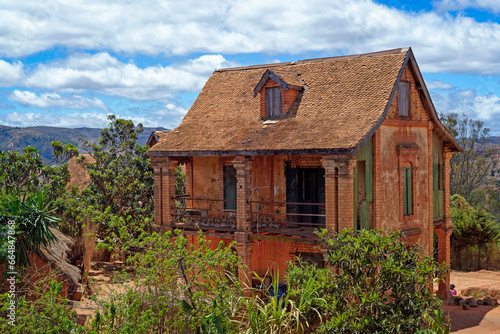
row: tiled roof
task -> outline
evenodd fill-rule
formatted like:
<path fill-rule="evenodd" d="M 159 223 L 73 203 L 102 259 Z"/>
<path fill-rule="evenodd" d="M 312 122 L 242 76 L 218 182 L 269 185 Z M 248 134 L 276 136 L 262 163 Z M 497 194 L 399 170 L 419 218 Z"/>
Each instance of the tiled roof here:
<path fill-rule="evenodd" d="M 228 152 L 273 151 L 349 150 L 355 147 L 374 127 L 383 115 L 408 53 L 407 49 L 398 49 L 379 53 L 353 56 L 316 59 L 287 63 L 219 70 L 213 73 L 182 122 L 177 128 L 166 134 L 164 139 L 150 150 L 151 155 L 157 155 L 161 152 L 172 154 L 181 154 L 211 152 L 211 154 L 223 154 Z M 276 124 L 264 125 L 260 116 L 260 99 L 252 94 L 254 88 L 268 68 L 291 84 L 305 85 L 305 89 L 295 117 L 280 119 Z"/>
<path fill-rule="evenodd" d="M 167 137 L 165 136 L 172 130 L 160 130 L 156 131 L 153 131 L 155 135 L 160 139 L 158 140 L 162 140 Z"/>

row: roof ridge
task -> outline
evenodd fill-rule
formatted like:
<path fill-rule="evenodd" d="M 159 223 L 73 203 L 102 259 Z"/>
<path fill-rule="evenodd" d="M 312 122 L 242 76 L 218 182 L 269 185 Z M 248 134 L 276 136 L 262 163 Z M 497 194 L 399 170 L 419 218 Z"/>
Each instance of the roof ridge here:
<path fill-rule="evenodd" d="M 409 51 L 409 46 L 404 48 L 399 48 L 387 50 L 373 52 L 360 54 L 335 56 L 319 58 L 314 58 L 295 61 L 255 65 L 237 67 L 220 69 L 215 70 L 214 72 L 238 71 L 243 70 L 249 70 L 261 68 L 266 68 L 283 66 L 290 65 L 300 64 L 315 63 L 343 59 L 355 58 L 370 57 L 387 55 L 403 53 Z"/>

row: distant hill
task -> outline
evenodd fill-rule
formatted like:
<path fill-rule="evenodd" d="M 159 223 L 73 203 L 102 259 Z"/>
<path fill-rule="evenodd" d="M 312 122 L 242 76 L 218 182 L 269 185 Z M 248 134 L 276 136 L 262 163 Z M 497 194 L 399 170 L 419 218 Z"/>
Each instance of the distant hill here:
<path fill-rule="evenodd" d="M 26 128 L 2 126 L 0 124 L 0 150 L 9 150 L 20 151 L 27 146 L 32 146 L 39 150 L 42 157 L 45 162 L 50 162 L 52 159 L 52 150 L 49 143 L 56 140 L 64 143 L 71 143 L 80 148 L 79 136 L 94 143 L 100 137 L 101 129 L 93 128 L 74 128 L 48 127 L 44 126 L 34 127 L 24 127 Z M 157 128 L 145 127 L 143 132 L 138 139 L 139 144 L 145 145 L 152 131 L 165 130 L 167 129 L 160 127 Z"/>

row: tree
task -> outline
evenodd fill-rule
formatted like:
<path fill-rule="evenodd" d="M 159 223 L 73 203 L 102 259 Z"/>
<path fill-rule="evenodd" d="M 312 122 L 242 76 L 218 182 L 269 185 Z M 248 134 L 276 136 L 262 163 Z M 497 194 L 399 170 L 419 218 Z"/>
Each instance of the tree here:
<path fill-rule="evenodd" d="M 489 147 L 489 128 L 483 127 L 484 123 L 478 120 L 471 119 L 464 114 L 460 115 L 456 113 L 441 115 L 441 121 L 452 135 L 458 140 L 462 147 L 462 152 L 458 152 L 454 154 L 450 162 L 451 173 L 450 178 L 450 195 L 457 194 L 463 196 L 466 200 L 470 200 L 471 196 L 478 186 L 485 182 L 495 163 L 493 156 L 494 152 Z"/>
<path fill-rule="evenodd" d="M 456 194 L 451 197 L 450 204 L 450 214 L 452 218 L 454 230 L 451 236 L 452 260 L 453 268 L 461 270 L 481 270 L 482 256 L 491 244 L 495 246 L 500 239 L 500 225 L 494 221 L 492 215 L 480 208 L 475 208 L 468 203 L 462 196 Z"/>
<path fill-rule="evenodd" d="M 65 163 L 70 158 L 78 154 L 76 147 L 71 144 L 62 145 L 60 142 L 50 142 L 54 152 L 54 159 L 49 166 L 44 164 L 38 150 L 30 146 L 23 148 L 22 152 L 8 151 L 0 151 L 0 192 L 14 194 L 18 193 L 22 194 L 43 189 L 45 188 L 49 189 L 49 196 L 54 199 L 63 193 L 70 177 L 69 172 Z"/>
<path fill-rule="evenodd" d="M 138 235 L 145 230 L 151 233 L 154 211 L 153 190 L 154 180 L 150 160 L 145 157 L 148 147 L 137 144 L 137 137 L 143 130 L 141 123 L 136 126 L 129 120 L 118 119 L 113 115 L 107 116 L 110 121 L 109 126 L 101 131 L 101 136 L 95 144 L 81 138 L 83 150 L 95 159 L 94 163 L 87 162 L 85 156 L 80 156 L 77 161 L 88 171 L 91 181 L 88 187 L 83 190 L 81 196 L 84 201 L 85 212 L 83 214 L 91 218 L 92 223 L 97 225 L 99 236 L 104 239 L 109 249 L 118 247 L 117 240 L 120 228 L 126 228 L 130 235 Z"/>

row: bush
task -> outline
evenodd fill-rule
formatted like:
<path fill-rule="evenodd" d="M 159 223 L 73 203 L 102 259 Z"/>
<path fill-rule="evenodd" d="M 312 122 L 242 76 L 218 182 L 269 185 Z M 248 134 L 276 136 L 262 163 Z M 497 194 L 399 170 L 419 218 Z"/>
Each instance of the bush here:
<path fill-rule="evenodd" d="M 63 334 L 75 333 L 78 328 L 76 321 L 77 313 L 68 306 L 68 300 L 61 298 L 62 284 L 49 277 L 38 282 L 36 288 L 32 292 L 37 299 L 32 301 L 23 296 L 16 295 L 15 327 L 9 324 L 10 319 L 7 316 L 8 312 L 7 308 L 10 304 L 9 294 L 7 293 L 0 295 L 0 303 L 2 307 L 0 310 L 0 332 L 22 334 L 28 333 L 39 334 Z"/>
<path fill-rule="evenodd" d="M 407 245 L 401 232 L 389 232 L 370 230 L 363 230 L 356 233 L 349 229 L 337 234 L 323 230 L 320 234 L 328 268 L 322 269 L 303 263 L 290 264 L 288 280 L 290 285 L 300 287 L 314 276 L 316 289 L 326 302 L 321 312 L 324 316 L 324 320 L 316 330 L 321 333 L 413 333 L 429 327 L 434 319 L 445 319 L 441 309 L 440 299 L 433 294 L 430 282 L 444 275 L 447 271 L 446 267 L 438 265 L 432 258 L 424 256 L 422 247 Z M 439 324 L 446 329 L 447 324 Z M 432 314 L 434 318 L 428 316 Z"/>
<path fill-rule="evenodd" d="M 182 235 L 180 231 L 162 234 L 143 235 L 137 240 L 128 245 L 143 250 L 128 260 L 136 269 L 135 277 L 132 281 L 125 274 L 120 281 L 121 285 L 110 294 L 107 300 L 93 299 L 100 307 L 87 324 L 88 333 L 238 333 L 237 323 L 234 321 L 240 289 L 239 282 L 235 279 L 238 257 L 232 252 L 230 247 L 225 247 L 222 243 L 214 248 L 203 236 L 198 236 L 198 246 L 188 244 L 187 238 Z"/>

